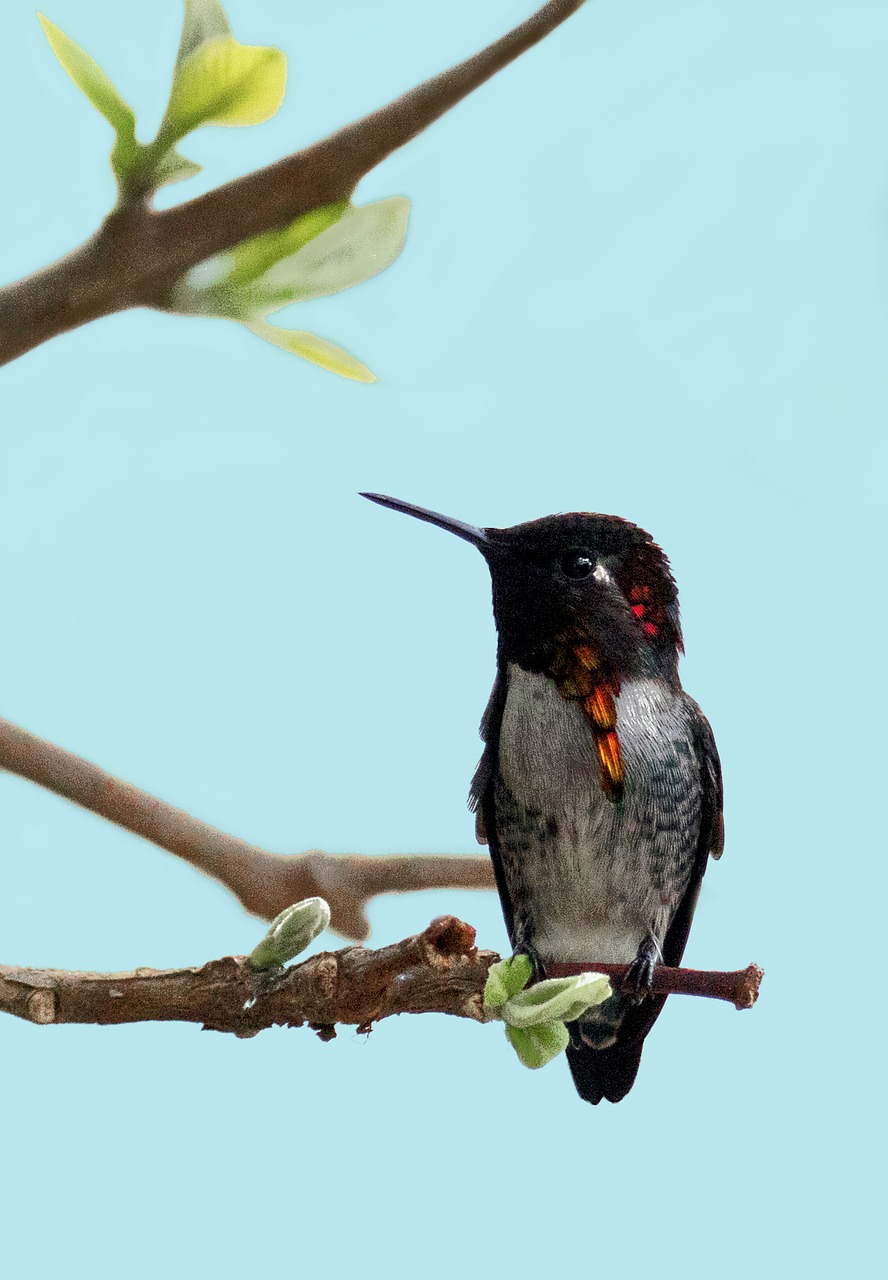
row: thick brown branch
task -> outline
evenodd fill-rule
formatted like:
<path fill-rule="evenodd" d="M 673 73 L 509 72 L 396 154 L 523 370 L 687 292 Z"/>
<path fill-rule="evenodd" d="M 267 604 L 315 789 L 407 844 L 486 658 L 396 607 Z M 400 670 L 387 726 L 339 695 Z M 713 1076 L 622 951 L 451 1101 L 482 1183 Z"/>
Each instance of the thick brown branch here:
<path fill-rule="evenodd" d="M 8 362 L 52 337 L 104 315 L 139 305 L 164 306 L 172 285 L 188 268 L 246 238 L 276 227 L 328 202 L 349 198 L 361 177 L 563 22 L 583 4 L 585 0 L 551 0 L 531 18 L 475 56 L 415 88 L 393 102 L 302 151 L 163 213 L 137 207 L 111 216 L 89 241 L 60 261 L 19 282 L 0 289 L 0 364 Z"/>
<path fill-rule="evenodd" d="M 0 966 L 0 1010 L 39 1024 L 62 1023 L 117 1024 L 144 1021 L 188 1021 L 244 1037 L 273 1025 L 309 1025 L 330 1039 L 337 1024 L 355 1025 L 364 1030 L 385 1017 L 403 1013 L 440 1012 L 484 1022 L 483 991 L 490 965 L 500 958 L 493 952 L 475 949 L 475 929 L 456 918 L 444 916 L 432 922 L 423 933 L 377 951 L 354 947 L 319 954 L 274 976 L 257 976 L 242 957 L 227 957 L 195 968 L 167 971 L 144 969 L 122 974 L 73 973 Z M 740 1008 L 752 1007 L 762 974 L 754 965 L 739 974 L 707 973 L 659 967 L 654 974 L 655 992 L 705 995 L 730 1001 Z M 610 972 L 615 986 L 625 977 L 627 966 L 591 965 L 576 968 Z M 756 993 L 739 1000 L 740 989 Z"/>
<path fill-rule="evenodd" d="M 423 855 L 383 856 L 334 855 L 315 850 L 296 855 L 278 855 L 226 834 L 55 745 L 34 736 L 10 722 L 0 719 L 0 767 L 38 784 L 169 851 L 225 885 L 251 913 L 269 921 L 291 903 L 316 895 L 324 897 L 331 907 L 331 929 L 345 937 L 361 941 L 370 935 L 366 911 L 367 901 L 378 894 L 437 888 L 487 889 L 494 886 L 489 858 L 476 856 Z"/>

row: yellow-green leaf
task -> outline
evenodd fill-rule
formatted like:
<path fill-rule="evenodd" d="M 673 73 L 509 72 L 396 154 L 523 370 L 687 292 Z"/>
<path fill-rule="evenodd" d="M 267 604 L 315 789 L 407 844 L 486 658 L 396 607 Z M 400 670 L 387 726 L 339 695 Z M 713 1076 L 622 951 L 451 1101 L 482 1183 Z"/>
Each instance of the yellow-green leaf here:
<path fill-rule="evenodd" d="M 389 266 L 400 254 L 405 239 L 410 202 L 404 197 L 392 197 L 371 204 L 349 208 L 338 221 L 311 240 L 305 247 L 269 268 L 259 282 L 268 300 L 268 310 L 277 309 L 292 302 L 314 299 L 336 293 L 363 282 Z"/>
<path fill-rule="evenodd" d="M 118 136 L 118 142 L 126 153 L 136 150 L 134 113 L 111 80 L 91 56 L 42 13 L 38 13 L 38 18 L 52 50 L 63 68 L 81 91 L 112 126 Z"/>
<path fill-rule="evenodd" d="M 287 330 L 258 320 L 249 322 L 248 326 L 260 337 L 284 350 L 348 379 L 366 383 L 376 382 L 376 377 L 367 367 L 343 349 L 309 332 Z"/>
<path fill-rule="evenodd" d="M 286 57 L 282 51 L 273 47 L 245 46 L 230 37 L 220 37 L 203 42 L 177 67 L 166 115 L 159 136 L 172 142 L 201 125 L 241 126 L 260 123 L 274 115 L 280 106 L 286 88 Z"/>
<path fill-rule="evenodd" d="M 154 169 L 152 174 L 153 184 L 155 188 L 181 181 L 191 177 L 201 172 L 201 166 L 182 155 L 173 148 L 164 154 Z"/>
<path fill-rule="evenodd" d="M 229 267 L 226 276 L 226 285 L 234 287 L 242 286 L 256 279 L 275 263 L 301 249 L 318 235 L 339 220 L 349 207 L 348 201 L 340 201 L 311 211 L 295 220 L 284 228 L 273 230 L 240 243 L 227 256 Z"/>
<path fill-rule="evenodd" d="M 184 0 L 184 14 L 181 38 L 176 60 L 176 66 L 180 65 L 198 46 L 214 38 L 231 37 L 231 29 L 224 9 L 219 0 Z"/>

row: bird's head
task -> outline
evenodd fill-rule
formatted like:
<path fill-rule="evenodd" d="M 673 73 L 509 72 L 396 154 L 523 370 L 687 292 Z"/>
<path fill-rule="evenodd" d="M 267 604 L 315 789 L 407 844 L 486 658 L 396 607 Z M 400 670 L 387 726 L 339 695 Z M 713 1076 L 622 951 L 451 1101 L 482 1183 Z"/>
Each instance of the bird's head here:
<path fill-rule="evenodd" d="M 646 531 L 620 517 L 587 513 L 555 515 L 506 528 L 478 528 L 402 501 L 376 494 L 363 494 L 370 500 L 436 525 L 475 545 L 486 559 L 492 578 L 494 611 L 502 660 L 513 661 L 530 671 L 552 673 L 565 646 L 586 645 L 598 668 L 615 676 L 653 673 L 673 678 L 682 646 L 676 587 L 665 554 Z"/>

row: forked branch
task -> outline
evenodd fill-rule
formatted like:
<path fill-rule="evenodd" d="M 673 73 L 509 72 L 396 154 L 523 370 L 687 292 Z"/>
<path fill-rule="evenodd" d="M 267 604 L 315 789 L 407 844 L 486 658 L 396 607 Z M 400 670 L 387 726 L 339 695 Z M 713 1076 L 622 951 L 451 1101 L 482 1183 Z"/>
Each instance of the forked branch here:
<path fill-rule="evenodd" d="M 541 40 L 584 4 L 584 0 L 551 0 L 524 23 L 471 58 L 420 85 L 385 106 L 299 152 L 164 212 L 140 204 L 126 206 L 112 214 L 91 238 L 67 257 L 23 280 L 0 289 L 0 365 L 10 361 L 51 338 L 104 315 L 139 306 L 165 307 L 175 282 L 197 264 L 253 236 L 285 224 L 318 207 L 350 198 L 360 179 L 392 152 L 404 145 L 505 66 Z"/>
<path fill-rule="evenodd" d="M 315 895 L 326 899 L 331 909 L 331 929 L 346 938 L 361 941 L 370 936 L 366 910 L 368 901 L 378 894 L 439 888 L 492 889 L 493 873 L 487 856 L 415 855 L 364 856 L 331 854 L 316 850 L 290 855 L 279 855 L 226 834 L 55 745 L 41 739 L 10 722 L 0 719 L 0 767 L 38 784 L 178 856 L 225 885 L 251 914 L 270 921 L 290 904 Z"/>

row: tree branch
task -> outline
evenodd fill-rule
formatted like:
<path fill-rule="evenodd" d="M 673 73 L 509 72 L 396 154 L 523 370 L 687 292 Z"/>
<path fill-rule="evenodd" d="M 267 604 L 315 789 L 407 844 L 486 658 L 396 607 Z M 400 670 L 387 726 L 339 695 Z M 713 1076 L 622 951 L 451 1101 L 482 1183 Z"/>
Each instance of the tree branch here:
<path fill-rule="evenodd" d="M 331 908 L 331 929 L 349 939 L 365 940 L 370 932 L 366 911 L 368 900 L 381 893 L 404 892 L 436 888 L 485 889 L 494 887 L 492 868 L 486 856 L 415 855 L 385 856 L 335 855 L 316 850 L 296 855 L 279 855 L 226 834 L 55 745 L 34 736 L 10 722 L 0 719 L 0 767 L 39 785 L 144 838 L 184 860 L 225 885 L 250 913 L 269 921 L 290 904 L 312 896 L 324 896 Z"/>
<path fill-rule="evenodd" d="M 524 23 L 476 55 L 409 91 L 397 100 L 295 154 L 162 213 L 140 205 L 114 211 L 89 241 L 61 260 L 23 280 L 0 289 L 0 364 L 6 363 L 55 336 L 100 317 L 135 306 L 165 307 L 172 286 L 189 268 L 247 238 L 286 223 L 321 205 L 350 198 L 360 178 L 563 22 L 583 4 L 585 0 L 551 0 Z"/>
<path fill-rule="evenodd" d="M 664 966 L 655 968 L 650 989 L 653 994 L 682 994 L 719 999 L 732 1003 L 739 1010 L 751 1008 L 757 1000 L 764 972 L 758 965 L 752 964 L 745 969 L 736 971 L 702 971 Z M 609 976 L 615 989 L 619 987 L 629 972 L 629 966 L 609 963 L 582 964 L 560 963 L 547 963 L 546 972 L 549 977 L 564 977 L 591 971 Z"/>
<path fill-rule="evenodd" d="M 363 1032 L 383 1018 L 402 1013 L 437 1012 L 487 1022 L 482 996 L 490 965 L 499 959 L 496 953 L 475 948 L 475 929 L 454 917 L 445 915 L 432 922 L 424 932 L 377 951 L 354 947 L 319 954 L 273 975 L 256 974 L 242 957 L 226 957 L 195 968 L 166 971 L 142 969 L 122 974 L 74 973 L 0 966 L 0 1010 L 41 1025 L 66 1023 L 117 1024 L 145 1021 L 187 1021 L 247 1038 L 272 1025 L 311 1026 L 325 1039 L 334 1037 L 336 1024 L 356 1025 Z M 749 1009 L 756 999 L 763 971 L 754 966 L 731 975 L 660 967 L 654 971 L 654 993 L 707 995 Z M 617 987 L 630 966 L 591 965 L 569 967 L 574 971 L 608 972 Z"/>

